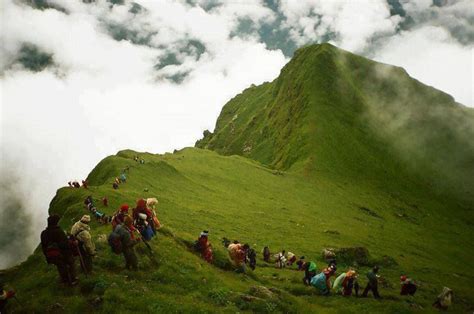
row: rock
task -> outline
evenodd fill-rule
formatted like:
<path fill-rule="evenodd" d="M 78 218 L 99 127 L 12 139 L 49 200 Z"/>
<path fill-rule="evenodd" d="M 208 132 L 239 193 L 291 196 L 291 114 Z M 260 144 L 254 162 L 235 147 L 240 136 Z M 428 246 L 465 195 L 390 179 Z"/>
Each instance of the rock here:
<path fill-rule="evenodd" d="M 322 252 L 322 256 L 324 260 L 328 261 L 333 259 L 337 256 L 336 255 L 333 248 L 324 248 Z"/>
<path fill-rule="evenodd" d="M 107 235 L 103 234 L 99 234 L 97 238 L 97 241 L 95 242 L 100 243 L 107 243 Z"/>
<path fill-rule="evenodd" d="M 274 296 L 272 291 L 264 286 L 252 286 L 250 289 L 249 293 L 253 296 L 264 299 L 274 298 L 272 297 Z"/>
<path fill-rule="evenodd" d="M 336 235 L 340 235 L 340 233 L 338 231 L 334 230 L 325 230 L 324 233 Z"/>

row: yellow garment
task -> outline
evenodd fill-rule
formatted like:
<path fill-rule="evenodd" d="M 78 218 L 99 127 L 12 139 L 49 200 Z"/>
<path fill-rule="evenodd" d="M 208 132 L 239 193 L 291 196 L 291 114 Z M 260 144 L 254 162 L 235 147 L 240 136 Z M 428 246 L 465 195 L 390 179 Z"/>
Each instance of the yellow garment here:
<path fill-rule="evenodd" d="M 89 255 L 95 255 L 95 246 L 92 240 L 90 232 L 90 226 L 80 221 L 78 221 L 72 226 L 71 230 L 71 234 L 75 236 L 78 240 L 82 242 L 85 250 Z"/>

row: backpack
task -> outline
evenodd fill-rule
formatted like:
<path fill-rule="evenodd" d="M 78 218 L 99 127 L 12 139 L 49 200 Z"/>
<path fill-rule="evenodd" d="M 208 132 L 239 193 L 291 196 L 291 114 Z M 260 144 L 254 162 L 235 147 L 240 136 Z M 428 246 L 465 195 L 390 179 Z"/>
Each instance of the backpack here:
<path fill-rule="evenodd" d="M 46 259 L 49 264 L 53 264 L 57 262 L 61 257 L 62 259 L 62 254 L 58 244 L 55 242 L 51 242 L 53 243 L 49 243 L 46 249 L 46 254 L 45 252 Z"/>
<path fill-rule="evenodd" d="M 113 232 L 109 234 L 108 238 L 108 242 L 110 246 L 113 253 L 117 254 L 121 254 L 123 251 L 122 243 L 120 234 L 116 231 L 120 228 L 116 228 Z"/>
<path fill-rule="evenodd" d="M 154 235 L 154 234 L 153 230 L 149 224 L 145 226 L 140 232 L 142 236 L 145 241 L 150 241 Z"/>

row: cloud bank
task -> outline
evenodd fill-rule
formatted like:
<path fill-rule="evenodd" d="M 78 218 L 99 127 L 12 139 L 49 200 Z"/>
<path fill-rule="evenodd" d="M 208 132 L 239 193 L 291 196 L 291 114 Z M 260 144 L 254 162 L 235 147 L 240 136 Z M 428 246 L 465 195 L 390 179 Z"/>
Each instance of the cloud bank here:
<path fill-rule="evenodd" d="M 464 105 L 473 106 L 472 85 L 473 10 L 468 10 L 470 1 L 447 1 L 440 3 L 428 1 L 322 1 L 310 0 L 220 1 L 216 0 L 158 1 L 5 0 L 0 3 L 2 14 L 0 75 L 1 89 L 1 150 L 2 202 L 0 213 L 0 268 L 8 267 L 25 258 L 37 244 L 39 232 L 45 225 L 48 205 L 57 188 L 69 180 L 84 178 L 101 158 L 126 148 L 160 153 L 195 144 L 204 129 L 212 129 L 222 106 L 232 97 L 251 84 L 258 84 L 275 78 L 296 47 L 311 43 L 328 41 L 348 50 L 385 62 L 405 67 L 411 75 L 426 83 L 451 94 Z M 19 242 L 11 241 L 16 222 L 24 222 L 30 236 Z"/>

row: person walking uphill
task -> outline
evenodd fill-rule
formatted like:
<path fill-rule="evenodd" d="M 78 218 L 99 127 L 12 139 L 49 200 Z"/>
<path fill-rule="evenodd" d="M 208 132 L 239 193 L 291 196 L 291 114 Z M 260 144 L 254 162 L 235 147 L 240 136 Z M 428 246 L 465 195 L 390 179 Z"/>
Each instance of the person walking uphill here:
<path fill-rule="evenodd" d="M 128 216 L 129 207 L 128 204 L 122 204 L 120 208 L 115 214 L 112 219 L 111 223 L 112 227 L 112 231 L 115 230 L 116 227 L 124 222 L 125 217 Z"/>
<path fill-rule="evenodd" d="M 316 274 L 317 270 L 317 266 L 315 262 L 311 261 L 309 262 L 304 262 L 302 268 L 305 272 L 304 278 L 303 279 L 303 283 L 306 285 L 310 285 L 311 280 Z"/>
<path fill-rule="evenodd" d="M 311 278 L 311 282 L 310 280 L 311 285 L 317 289 L 321 295 L 326 295 L 326 296 L 330 294 L 331 283 L 330 282 L 330 277 L 335 275 L 336 269 L 337 269 L 335 265 L 331 265 L 320 273 Z"/>
<path fill-rule="evenodd" d="M 76 285 L 78 281 L 77 280 L 73 255 L 69 243 L 68 239 L 65 233 L 58 225 L 60 218 L 58 215 L 53 215 L 48 218 L 48 226 L 41 234 L 41 244 L 42 250 L 46 258 L 47 263 L 55 265 L 57 267 L 60 278 L 63 283 L 71 285 Z"/>
<path fill-rule="evenodd" d="M 77 222 L 72 226 L 71 230 L 71 234 L 78 242 L 78 252 L 80 259 L 81 267 L 85 273 L 90 273 L 92 270 L 92 259 L 96 254 L 96 250 L 90 232 L 90 228 L 89 224 L 91 220 L 90 215 L 84 215 L 81 220 Z"/>
<path fill-rule="evenodd" d="M 367 297 L 369 291 L 372 291 L 374 298 L 379 299 L 380 299 L 380 296 L 378 292 L 378 279 L 379 275 L 377 274 L 379 270 L 378 266 L 374 266 L 372 270 L 367 273 L 368 283 L 362 294 L 362 297 Z"/>
<path fill-rule="evenodd" d="M 209 232 L 205 230 L 201 232 L 199 237 L 197 241 L 195 243 L 195 248 L 201 255 L 203 259 L 209 263 L 213 263 L 213 254 L 212 247 L 208 240 Z"/>
<path fill-rule="evenodd" d="M 113 251 L 118 254 L 122 253 L 125 259 L 125 267 L 129 270 L 138 270 L 138 260 L 135 251 L 134 247 L 140 240 L 140 238 L 136 238 L 135 235 L 136 230 L 133 225 L 133 220 L 130 216 L 125 216 L 123 224 L 118 225 L 109 237 L 109 242 L 112 247 Z"/>
<path fill-rule="evenodd" d="M 228 246 L 228 253 L 230 258 L 233 263 L 238 269 L 238 271 L 245 272 L 245 264 L 247 252 L 249 248 L 248 244 L 243 245 L 240 243 L 233 243 Z"/>

